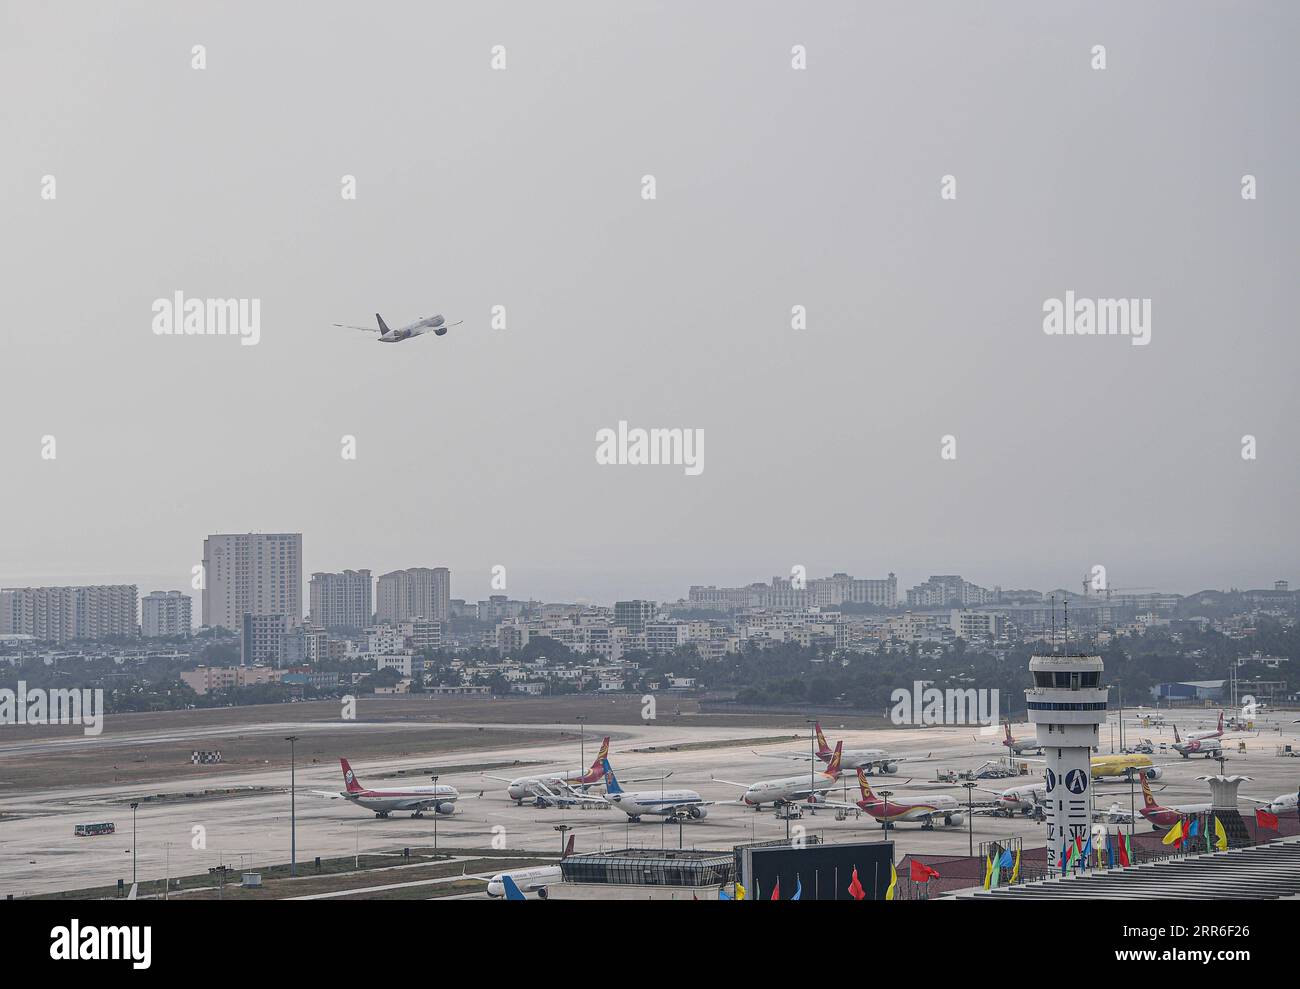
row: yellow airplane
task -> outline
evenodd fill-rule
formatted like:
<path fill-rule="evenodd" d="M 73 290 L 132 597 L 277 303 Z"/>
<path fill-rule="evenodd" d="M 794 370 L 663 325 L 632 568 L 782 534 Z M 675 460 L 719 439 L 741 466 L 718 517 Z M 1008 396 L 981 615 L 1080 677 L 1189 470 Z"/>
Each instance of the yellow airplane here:
<path fill-rule="evenodd" d="M 1131 775 L 1148 779 L 1161 779 L 1162 769 L 1154 764 L 1149 756 L 1137 754 L 1115 755 L 1093 756 L 1090 761 L 1091 778 L 1098 779 L 1116 778 L 1129 779 Z"/>

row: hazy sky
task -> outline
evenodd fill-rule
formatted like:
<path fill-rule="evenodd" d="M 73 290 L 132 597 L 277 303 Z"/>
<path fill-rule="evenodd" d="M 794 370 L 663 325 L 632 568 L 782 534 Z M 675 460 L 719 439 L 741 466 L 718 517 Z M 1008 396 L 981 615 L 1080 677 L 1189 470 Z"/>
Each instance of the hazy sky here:
<path fill-rule="evenodd" d="M 1295 3 L 1086 3 L 638 2 L 527 3 L 5 3 L 0 39 L 0 244 L 6 316 L 0 349 L 0 583 L 121 579 L 184 589 L 208 532 L 303 531 L 306 570 L 449 565 L 456 597 L 485 597 L 492 564 L 506 565 L 512 597 L 679 597 L 691 583 L 737 583 L 806 568 L 913 582 L 951 572 L 990 586 L 1077 587 L 1087 567 L 1104 563 L 1113 584 L 1183 590 L 1297 579 L 1297 339 L 1300 11 Z M 151 304 L 175 293 L 261 299 L 261 342 L 153 334 Z M 1042 304 L 1065 294 L 1152 299 L 1152 340 L 1044 335 Z M 595 432 L 618 424 L 705 430 L 705 471 L 596 464 Z M 370 324 L 378 311 L 394 326 L 436 311 L 464 326 L 390 347 L 331 322 Z M 956 176 L 957 200 L 940 199 L 941 176 Z M 806 45 L 807 70 L 791 69 L 791 46 Z M 1258 459 L 1242 460 L 1242 435 L 1257 437 Z M 506 306 L 508 328 L 489 328 L 492 306 Z M 790 328 L 793 305 L 807 306 L 807 329 Z M 339 456 L 344 434 L 357 437 L 357 460 Z M 956 436 L 957 460 L 939 458 L 945 434 Z M 1258 199 L 1242 200 L 1245 173 L 1257 176 Z M 340 197 L 344 174 L 357 177 L 356 201 Z M 491 69 L 492 46 L 505 45 L 507 70 Z M 55 176 L 57 199 L 41 199 L 42 175 Z M 202 44 L 208 67 L 191 69 L 191 47 Z M 41 459 L 45 435 L 56 437 L 57 460 Z M 656 177 L 657 199 L 641 198 L 645 174 Z M 1106 46 L 1106 70 L 1090 67 L 1096 44 Z"/>

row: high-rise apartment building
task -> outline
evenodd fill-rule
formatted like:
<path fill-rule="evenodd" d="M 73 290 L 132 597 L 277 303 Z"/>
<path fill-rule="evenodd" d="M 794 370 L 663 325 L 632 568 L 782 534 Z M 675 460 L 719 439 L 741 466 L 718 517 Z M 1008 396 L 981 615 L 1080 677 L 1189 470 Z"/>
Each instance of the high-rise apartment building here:
<path fill-rule="evenodd" d="M 43 641 L 62 642 L 77 639 L 99 639 L 117 636 L 132 637 L 137 634 L 138 589 L 136 585 L 98 585 L 86 586 L 13 588 L 0 590 L 0 634 L 24 634 Z"/>
<path fill-rule="evenodd" d="M 300 533 L 213 534 L 205 539 L 203 548 L 204 588 L 202 594 L 202 619 L 204 625 L 241 631 L 245 615 L 283 614 L 289 616 L 296 625 L 302 621 L 302 538 Z"/>
<path fill-rule="evenodd" d="M 346 570 L 340 573 L 313 573 L 309 587 L 309 606 L 312 625 L 326 629 L 345 627 L 363 629 L 371 624 L 373 613 L 373 583 L 370 569 Z"/>
<path fill-rule="evenodd" d="M 376 613 L 379 623 L 392 623 L 418 618 L 436 621 L 448 621 L 450 617 L 450 572 L 446 567 L 433 568 L 415 568 L 390 572 L 379 577 Z"/>
<path fill-rule="evenodd" d="M 154 591 L 141 598 L 141 632 L 144 637 L 189 636 L 192 631 L 192 601 L 190 596 L 180 591 Z"/>

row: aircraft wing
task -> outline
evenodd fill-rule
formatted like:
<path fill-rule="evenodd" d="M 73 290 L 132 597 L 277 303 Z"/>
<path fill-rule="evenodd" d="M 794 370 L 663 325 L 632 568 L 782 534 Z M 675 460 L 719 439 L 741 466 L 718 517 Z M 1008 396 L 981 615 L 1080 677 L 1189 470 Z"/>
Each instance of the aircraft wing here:
<path fill-rule="evenodd" d="M 727 780 L 715 777 L 711 775 L 710 779 L 715 782 L 720 782 L 729 785 L 741 787 L 748 790 L 751 784 Z"/>
<path fill-rule="evenodd" d="M 376 327 L 371 327 L 357 326 L 349 324 L 334 323 L 333 326 L 343 328 L 349 328 L 365 332 L 378 333 L 381 331 Z"/>
<path fill-rule="evenodd" d="M 333 799 L 339 799 L 344 797 L 344 794 L 336 791 L 311 790 L 307 793 L 324 798 Z"/>
<path fill-rule="evenodd" d="M 505 778 L 488 773 L 480 773 L 481 776 L 502 782 L 513 783 L 515 779 L 509 778 Z"/>

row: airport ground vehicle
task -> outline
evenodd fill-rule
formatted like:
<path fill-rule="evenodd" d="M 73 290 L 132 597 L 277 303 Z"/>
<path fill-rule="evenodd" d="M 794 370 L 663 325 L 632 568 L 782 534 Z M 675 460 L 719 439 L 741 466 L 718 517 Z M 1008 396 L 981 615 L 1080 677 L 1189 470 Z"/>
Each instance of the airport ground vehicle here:
<path fill-rule="evenodd" d="M 74 835 L 79 837 L 84 836 L 95 836 L 115 833 L 116 828 L 114 822 L 104 822 L 100 823 L 76 824 L 74 830 Z"/>

